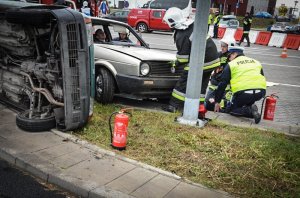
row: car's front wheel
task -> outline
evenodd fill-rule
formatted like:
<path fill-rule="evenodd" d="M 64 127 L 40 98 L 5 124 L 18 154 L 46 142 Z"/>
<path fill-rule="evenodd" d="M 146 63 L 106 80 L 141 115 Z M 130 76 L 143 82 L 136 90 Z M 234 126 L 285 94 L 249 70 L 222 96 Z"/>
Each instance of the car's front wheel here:
<path fill-rule="evenodd" d="M 139 24 L 138 22 L 136 29 L 140 32 L 148 32 L 148 27 L 146 23 L 142 22 L 140 22 Z"/>
<path fill-rule="evenodd" d="M 95 97 L 96 101 L 103 104 L 111 103 L 113 100 L 115 90 L 115 86 L 114 79 L 110 72 L 107 69 L 103 68 L 99 68 L 96 75 L 95 82 L 95 93 L 96 91 Z"/>

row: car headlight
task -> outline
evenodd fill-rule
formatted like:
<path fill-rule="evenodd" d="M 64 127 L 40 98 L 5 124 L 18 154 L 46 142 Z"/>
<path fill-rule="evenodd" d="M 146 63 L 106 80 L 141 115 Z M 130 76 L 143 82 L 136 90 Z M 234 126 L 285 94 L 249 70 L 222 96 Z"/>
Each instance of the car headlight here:
<path fill-rule="evenodd" d="M 141 75 L 145 76 L 149 74 L 150 70 L 150 67 L 148 63 L 142 63 L 140 67 L 140 71 Z"/>

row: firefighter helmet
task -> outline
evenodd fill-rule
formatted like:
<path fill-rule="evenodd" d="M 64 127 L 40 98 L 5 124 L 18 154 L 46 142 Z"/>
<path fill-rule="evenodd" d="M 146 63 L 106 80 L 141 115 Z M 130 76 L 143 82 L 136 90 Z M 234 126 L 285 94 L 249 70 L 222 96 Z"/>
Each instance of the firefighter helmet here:
<path fill-rule="evenodd" d="M 171 7 L 173 8 L 168 9 L 163 19 L 163 21 L 164 21 L 168 24 L 170 28 L 181 29 L 186 29 L 189 25 L 193 23 L 193 20 L 191 19 L 187 19 L 184 15 L 183 11 L 180 9 L 175 7 Z"/>
<path fill-rule="evenodd" d="M 235 40 L 227 38 L 224 38 L 220 40 L 221 44 L 224 43 L 229 47 L 230 46 L 235 46 Z"/>

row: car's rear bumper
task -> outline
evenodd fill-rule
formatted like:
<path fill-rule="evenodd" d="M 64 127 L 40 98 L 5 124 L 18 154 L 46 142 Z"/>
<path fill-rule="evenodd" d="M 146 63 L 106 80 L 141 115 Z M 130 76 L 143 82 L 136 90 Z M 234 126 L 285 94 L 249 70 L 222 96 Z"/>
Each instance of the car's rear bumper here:
<path fill-rule="evenodd" d="M 173 89 L 179 77 L 150 77 L 152 78 L 146 77 L 142 77 L 123 75 L 117 74 L 116 78 L 118 86 L 120 93 L 125 93 L 138 96 L 149 98 L 159 98 L 163 97 L 170 96 Z"/>

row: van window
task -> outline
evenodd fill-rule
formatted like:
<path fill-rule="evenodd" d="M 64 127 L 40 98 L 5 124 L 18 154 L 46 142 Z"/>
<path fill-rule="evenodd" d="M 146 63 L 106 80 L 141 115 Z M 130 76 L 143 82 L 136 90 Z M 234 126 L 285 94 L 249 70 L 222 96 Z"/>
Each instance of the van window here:
<path fill-rule="evenodd" d="M 154 11 L 153 13 L 153 17 L 157 18 L 161 18 L 162 16 L 162 12 L 160 11 Z"/>
<path fill-rule="evenodd" d="M 187 7 L 189 3 L 190 0 L 155 0 L 150 3 L 150 8 L 155 9 L 169 9 L 171 7 L 177 7 L 181 9 L 183 9 Z M 196 5 L 196 0 L 191 0 L 195 3 L 191 3 Z"/>

